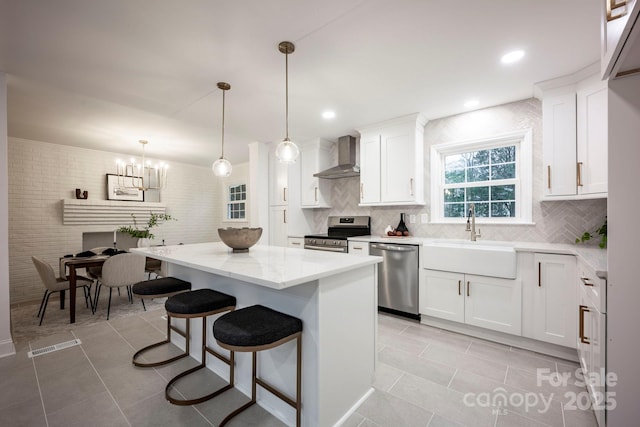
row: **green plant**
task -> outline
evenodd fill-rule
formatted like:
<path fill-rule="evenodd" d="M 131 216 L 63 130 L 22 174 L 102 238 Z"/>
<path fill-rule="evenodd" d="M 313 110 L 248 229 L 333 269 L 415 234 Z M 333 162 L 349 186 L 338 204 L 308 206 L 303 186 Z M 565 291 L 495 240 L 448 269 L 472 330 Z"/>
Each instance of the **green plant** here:
<path fill-rule="evenodd" d="M 150 231 L 150 229 L 158 225 L 159 221 L 176 220 L 176 219 L 167 214 L 158 214 L 151 212 L 150 217 L 146 224 L 143 228 L 139 228 L 135 215 L 131 214 L 133 221 L 133 225 L 119 227 L 117 231 L 122 233 L 126 233 L 130 235 L 135 238 L 144 238 L 153 239 L 154 235 Z"/>
<path fill-rule="evenodd" d="M 607 248 L 607 218 L 602 225 L 594 231 L 596 234 L 601 236 L 599 246 L 601 248 Z M 596 237 L 596 235 L 592 233 L 586 232 L 578 238 L 576 238 L 575 243 L 582 243 Z"/>

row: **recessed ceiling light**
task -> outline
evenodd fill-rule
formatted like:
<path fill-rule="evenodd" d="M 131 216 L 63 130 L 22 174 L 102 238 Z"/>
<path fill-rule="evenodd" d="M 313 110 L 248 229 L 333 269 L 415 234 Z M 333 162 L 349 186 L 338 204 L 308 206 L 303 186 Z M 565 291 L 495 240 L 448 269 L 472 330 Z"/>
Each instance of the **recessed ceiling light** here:
<path fill-rule="evenodd" d="M 518 61 L 524 57 L 524 51 L 520 50 L 516 50 L 511 52 L 510 52 L 502 56 L 501 61 L 502 63 L 507 64 L 513 63 Z"/>
<path fill-rule="evenodd" d="M 336 115 L 334 111 L 325 111 L 322 113 L 322 117 L 327 120 L 335 118 Z"/>
<path fill-rule="evenodd" d="M 464 103 L 464 107 L 467 108 L 471 108 L 475 107 L 479 105 L 479 101 L 474 99 L 473 100 L 469 100 Z"/>

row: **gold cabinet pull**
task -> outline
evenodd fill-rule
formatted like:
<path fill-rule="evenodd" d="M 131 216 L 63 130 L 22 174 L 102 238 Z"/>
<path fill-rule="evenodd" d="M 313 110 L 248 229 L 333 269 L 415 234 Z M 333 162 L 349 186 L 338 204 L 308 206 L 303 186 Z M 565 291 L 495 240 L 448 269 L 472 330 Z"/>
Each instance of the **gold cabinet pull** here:
<path fill-rule="evenodd" d="M 590 311 L 587 306 L 581 305 L 579 305 L 579 334 L 580 342 L 586 344 L 590 344 L 589 338 L 584 336 L 584 313 L 586 312 L 590 312 Z"/>
<path fill-rule="evenodd" d="M 283 210 L 283 219 L 285 225 L 287 222 L 286 210 L 287 209 Z"/>
<path fill-rule="evenodd" d="M 585 286 L 593 287 L 594 285 L 594 284 L 588 281 L 591 280 L 587 277 L 580 277 L 581 280 Z"/>
<path fill-rule="evenodd" d="M 318 187 L 315 187 L 315 191 L 314 195 L 316 203 L 318 200 Z"/>
<path fill-rule="evenodd" d="M 283 187 L 283 201 L 285 201 L 286 203 L 287 199 L 287 194 L 286 196 L 287 187 Z"/>
<path fill-rule="evenodd" d="M 458 294 L 461 295 L 462 295 L 461 292 L 461 282 L 463 281 L 459 280 L 458 281 Z"/>
<path fill-rule="evenodd" d="M 302 244 L 299 242 L 291 242 L 292 245 L 295 245 L 298 246 Z"/>
<path fill-rule="evenodd" d="M 581 178 L 582 172 L 582 168 L 583 162 L 577 162 L 577 186 L 581 187 L 583 186 Z"/>
<path fill-rule="evenodd" d="M 538 287 L 541 287 L 541 262 L 538 262 Z"/>
<path fill-rule="evenodd" d="M 470 297 L 470 281 L 467 281 L 467 297 Z"/>
<path fill-rule="evenodd" d="M 414 180 L 412 177 L 410 180 L 410 196 L 414 197 Z"/>
<path fill-rule="evenodd" d="M 360 184 L 360 196 L 362 200 L 363 198 L 363 185 L 365 184 L 361 183 Z"/>
<path fill-rule="evenodd" d="M 551 189 L 551 165 L 548 165 L 547 168 L 547 188 L 550 189 Z"/>

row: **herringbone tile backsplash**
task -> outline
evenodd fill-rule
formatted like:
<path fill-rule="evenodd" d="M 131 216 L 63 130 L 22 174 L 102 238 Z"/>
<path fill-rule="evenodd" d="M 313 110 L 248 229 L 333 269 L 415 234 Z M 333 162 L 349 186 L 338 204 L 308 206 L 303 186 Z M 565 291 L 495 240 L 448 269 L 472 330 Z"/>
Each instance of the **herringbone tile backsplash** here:
<path fill-rule="evenodd" d="M 316 232 L 326 231 L 326 220 L 329 215 L 370 215 L 372 220 L 372 235 L 381 235 L 387 225 L 397 226 L 402 212 L 406 214 L 405 221 L 412 235 L 420 237 L 434 237 L 463 239 L 469 237 L 463 224 L 420 224 L 420 214 L 426 213 L 430 216 L 430 148 L 432 144 L 486 137 L 525 128 L 533 128 L 533 225 L 481 225 L 482 239 L 489 240 L 522 241 L 532 241 L 558 243 L 573 243 L 576 237 L 587 231 L 592 232 L 604 222 L 607 208 L 606 199 L 542 202 L 543 185 L 542 144 L 542 117 L 540 101 L 534 98 L 454 116 L 429 121 L 425 128 L 425 206 L 391 207 L 359 207 L 359 178 L 346 178 L 332 181 L 332 190 L 331 194 L 332 208 L 319 210 L 314 213 Z M 409 217 L 416 214 L 416 224 L 409 223 Z M 337 162 L 337 151 L 334 155 Z"/>

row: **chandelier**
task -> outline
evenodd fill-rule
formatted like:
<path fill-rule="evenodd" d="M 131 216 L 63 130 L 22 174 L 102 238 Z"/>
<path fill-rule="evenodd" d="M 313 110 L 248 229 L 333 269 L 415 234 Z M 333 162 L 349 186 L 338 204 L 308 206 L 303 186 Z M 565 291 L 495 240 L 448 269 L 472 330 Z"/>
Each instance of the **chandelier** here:
<path fill-rule="evenodd" d="M 168 164 L 162 162 L 154 164 L 150 161 L 145 159 L 145 147 L 148 141 L 144 140 L 138 140 L 142 147 L 142 155 L 140 163 L 134 158 L 130 159 L 129 163 L 119 160 L 116 161 L 117 175 L 118 186 L 122 188 L 135 188 L 142 191 L 166 188 Z"/>

